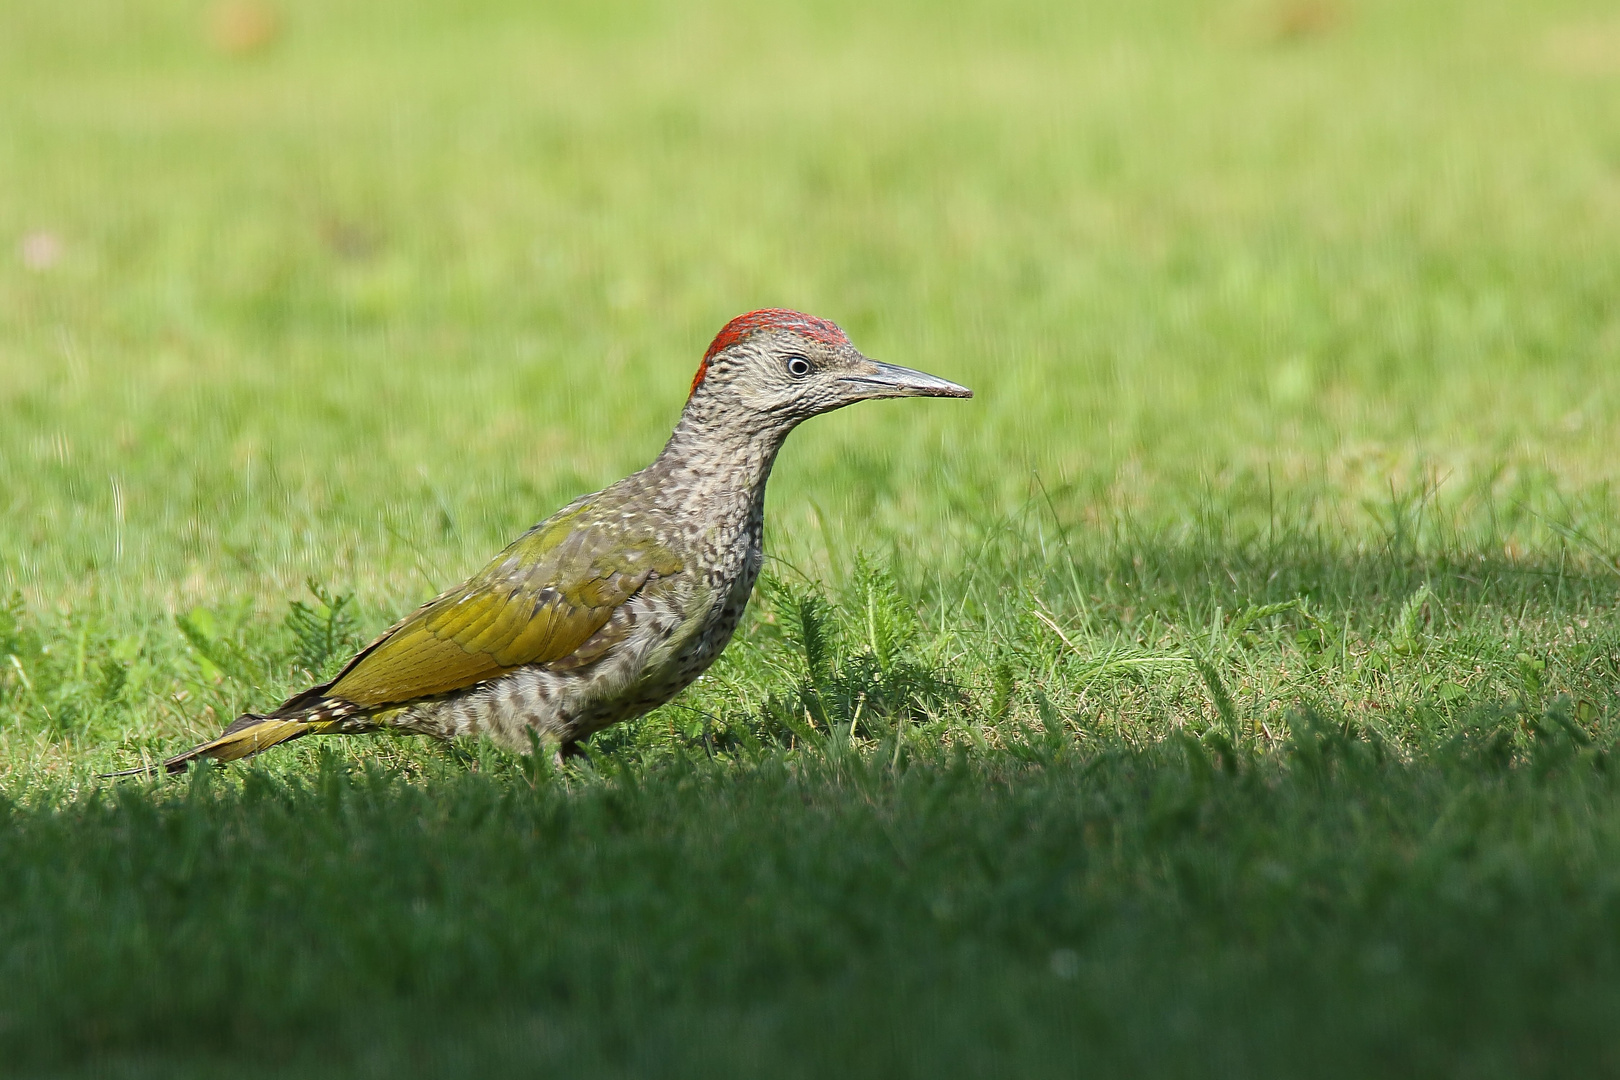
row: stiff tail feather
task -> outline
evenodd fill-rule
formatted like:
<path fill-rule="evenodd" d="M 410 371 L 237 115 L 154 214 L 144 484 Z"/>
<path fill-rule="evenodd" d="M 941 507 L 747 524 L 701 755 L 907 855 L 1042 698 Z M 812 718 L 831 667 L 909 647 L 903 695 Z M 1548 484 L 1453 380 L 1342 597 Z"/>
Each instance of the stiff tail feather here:
<path fill-rule="evenodd" d="M 340 721 L 264 716 L 249 713 L 239 717 L 217 737 L 157 764 L 102 775 L 107 778 L 154 774 L 160 770 L 172 774 L 184 771 L 192 762 L 205 757 L 221 762 L 235 761 L 305 735 L 323 733 L 337 728 Z"/>

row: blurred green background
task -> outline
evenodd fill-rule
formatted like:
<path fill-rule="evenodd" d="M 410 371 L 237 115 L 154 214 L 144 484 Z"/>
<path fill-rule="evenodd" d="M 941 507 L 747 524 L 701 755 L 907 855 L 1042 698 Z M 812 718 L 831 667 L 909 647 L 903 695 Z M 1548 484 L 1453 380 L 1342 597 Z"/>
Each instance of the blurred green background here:
<path fill-rule="evenodd" d="M 1543 500 L 1609 498 L 1620 417 L 1620 20 L 1605 4 L 1277 2 L 1102 4 L 394 4 L 150 2 L 10 3 L 0 46 L 0 409 L 0 583 L 49 606 L 99 595 L 134 605 L 183 605 L 224 594 L 276 598 L 312 574 L 383 602 L 445 583 L 564 499 L 638 468 L 662 445 L 702 348 L 727 317 L 756 306 L 793 305 L 838 320 L 868 353 L 947 374 L 980 392 L 972 406 L 880 405 L 825 419 L 794 437 L 772 488 L 774 536 L 823 558 L 826 545 L 914 545 L 917 558 L 955 558 L 951 537 L 1030 498 L 1037 475 L 1076 511 L 1177 523 L 1212 492 L 1235 513 L 1284 498 L 1355 537 L 1377 529 L 1366 505 L 1418 490 L 1535 544 Z"/>

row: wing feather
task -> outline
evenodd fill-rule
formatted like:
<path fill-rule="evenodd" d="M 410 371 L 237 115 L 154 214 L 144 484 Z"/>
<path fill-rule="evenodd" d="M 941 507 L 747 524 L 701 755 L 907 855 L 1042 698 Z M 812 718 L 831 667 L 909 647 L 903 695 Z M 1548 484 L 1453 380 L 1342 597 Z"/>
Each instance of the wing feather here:
<path fill-rule="evenodd" d="M 617 609 L 651 578 L 669 576 L 682 568 L 681 560 L 648 536 L 638 535 L 615 515 L 611 520 L 581 521 L 587 505 L 566 511 L 529 531 L 472 578 L 411 613 L 355 657 L 333 681 L 292 698 L 282 708 L 291 709 L 321 698 L 340 698 L 370 709 L 461 690 L 524 665 L 565 661 L 599 634 Z"/>

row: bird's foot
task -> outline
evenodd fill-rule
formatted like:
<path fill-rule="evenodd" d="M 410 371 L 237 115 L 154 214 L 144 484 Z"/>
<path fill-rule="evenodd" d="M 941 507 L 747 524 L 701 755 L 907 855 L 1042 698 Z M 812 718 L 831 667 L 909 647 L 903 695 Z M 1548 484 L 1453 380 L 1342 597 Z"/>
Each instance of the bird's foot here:
<path fill-rule="evenodd" d="M 561 742 L 552 757 L 552 764 L 554 769 L 561 769 L 567 759 L 585 757 L 586 753 L 579 740 L 570 739 Z"/>

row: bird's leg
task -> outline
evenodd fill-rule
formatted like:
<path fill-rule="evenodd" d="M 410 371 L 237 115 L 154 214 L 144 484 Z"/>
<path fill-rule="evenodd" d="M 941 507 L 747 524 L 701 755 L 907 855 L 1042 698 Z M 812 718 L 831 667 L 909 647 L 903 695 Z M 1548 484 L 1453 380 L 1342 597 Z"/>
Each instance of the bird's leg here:
<path fill-rule="evenodd" d="M 585 756 L 585 752 L 579 740 L 573 739 L 567 739 L 559 744 L 553 755 L 552 762 L 554 768 L 561 769 L 567 759 Z"/>

